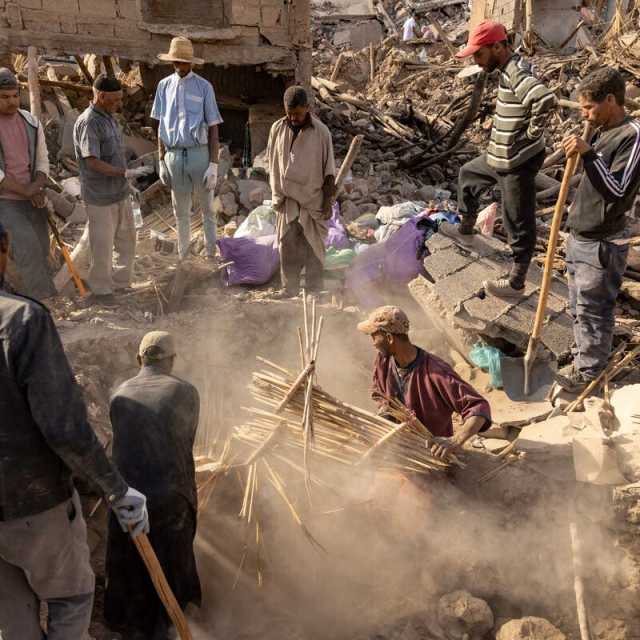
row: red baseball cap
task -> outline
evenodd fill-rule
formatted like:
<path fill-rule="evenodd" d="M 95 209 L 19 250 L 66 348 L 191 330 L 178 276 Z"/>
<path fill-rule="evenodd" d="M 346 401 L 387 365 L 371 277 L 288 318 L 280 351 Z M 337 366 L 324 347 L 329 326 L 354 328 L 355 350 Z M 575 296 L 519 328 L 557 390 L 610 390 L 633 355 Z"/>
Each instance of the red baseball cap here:
<path fill-rule="evenodd" d="M 463 58 L 471 56 L 481 48 L 485 46 L 504 41 L 508 38 L 506 29 L 502 24 L 489 20 L 485 20 L 478 24 L 469 35 L 467 46 L 461 51 L 456 54 L 456 58 Z"/>

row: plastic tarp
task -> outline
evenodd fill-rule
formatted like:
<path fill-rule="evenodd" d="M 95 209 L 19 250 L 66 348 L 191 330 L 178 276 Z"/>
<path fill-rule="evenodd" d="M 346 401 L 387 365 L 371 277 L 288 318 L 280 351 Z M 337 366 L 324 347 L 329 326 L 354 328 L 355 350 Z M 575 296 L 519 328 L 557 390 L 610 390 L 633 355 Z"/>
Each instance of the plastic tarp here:
<path fill-rule="evenodd" d="M 271 207 L 262 205 L 254 209 L 241 224 L 234 234 L 234 238 L 241 238 L 245 237 L 252 238 L 256 238 L 274 235 L 276 233 L 275 224 L 275 219 L 276 213 Z"/>
<path fill-rule="evenodd" d="M 222 261 L 233 261 L 232 265 L 226 267 L 223 273 L 223 280 L 226 286 L 243 285 L 260 285 L 269 282 L 279 268 L 279 257 L 278 244 L 276 235 L 254 238 L 223 238 L 217 241 Z"/>
<path fill-rule="evenodd" d="M 346 275 L 346 284 L 357 300 L 359 305 L 368 308 L 384 305 L 383 285 L 400 286 L 405 285 L 420 274 L 424 274 L 423 260 L 427 252 L 425 245 L 426 239 L 436 231 L 437 227 L 427 216 L 419 216 L 409 220 L 385 242 L 371 246 L 356 256 Z"/>
<path fill-rule="evenodd" d="M 332 212 L 332 216 L 328 222 L 328 234 L 325 240 L 325 247 L 337 250 L 350 248 L 350 242 L 348 238 L 346 230 L 340 218 L 340 210 L 339 205 L 337 202 L 333 205 Z"/>

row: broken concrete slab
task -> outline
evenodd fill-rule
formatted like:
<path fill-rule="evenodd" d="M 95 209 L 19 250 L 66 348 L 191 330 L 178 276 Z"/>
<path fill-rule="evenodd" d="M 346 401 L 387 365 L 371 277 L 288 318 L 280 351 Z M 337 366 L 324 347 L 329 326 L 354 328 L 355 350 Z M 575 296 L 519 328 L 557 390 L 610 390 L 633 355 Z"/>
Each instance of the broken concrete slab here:
<path fill-rule="evenodd" d="M 484 280 L 505 277 L 510 267 L 507 245 L 497 239 L 480 235 L 474 236 L 470 244 L 463 243 L 449 230 L 449 235 L 435 233 L 426 243 L 429 253 L 423 264 L 434 282 L 421 278 L 415 286 L 409 285 L 412 295 L 426 312 L 432 315 L 435 308 L 442 317 L 442 322 L 450 325 L 452 331 L 458 333 L 457 342 L 464 344 L 467 351 L 480 339 L 500 345 L 506 341 L 522 354 L 526 350 L 537 306 L 542 270 L 536 265 L 532 265 L 527 280 L 524 296 L 520 301 L 505 301 L 485 295 L 482 284 Z M 548 350 L 556 360 L 569 354 L 573 340 L 573 321 L 568 312 L 568 292 L 566 284 L 562 280 L 554 278 L 541 340 L 542 347 Z"/>

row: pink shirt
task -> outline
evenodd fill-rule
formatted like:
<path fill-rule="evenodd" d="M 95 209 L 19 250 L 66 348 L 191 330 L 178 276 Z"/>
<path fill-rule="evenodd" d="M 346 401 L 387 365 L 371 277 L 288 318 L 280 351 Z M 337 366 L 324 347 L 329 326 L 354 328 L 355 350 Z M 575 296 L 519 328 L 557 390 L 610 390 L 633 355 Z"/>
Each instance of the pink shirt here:
<path fill-rule="evenodd" d="M 31 170 L 26 125 L 22 117 L 17 113 L 12 116 L 0 116 L 0 143 L 3 152 L 5 164 L 5 175 L 23 184 L 29 184 L 31 180 Z M 25 200 L 21 195 L 4 190 L 0 192 L 0 199 Z"/>

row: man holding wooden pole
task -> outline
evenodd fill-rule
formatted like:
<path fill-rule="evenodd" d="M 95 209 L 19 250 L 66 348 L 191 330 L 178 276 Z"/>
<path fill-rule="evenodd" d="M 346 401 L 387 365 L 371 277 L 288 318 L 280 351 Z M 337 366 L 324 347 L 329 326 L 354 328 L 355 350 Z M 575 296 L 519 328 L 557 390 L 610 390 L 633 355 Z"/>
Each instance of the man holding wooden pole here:
<path fill-rule="evenodd" d="M 570 232 L 566 247 L 566 257 L 571 312 L 574 318 L 575 356 L 573 365 L 558 373 L 557 382 L 568 392 L 579 393 L 605 369 L 610 358 L 615 318 L 615 303 L 621 286 L 629 249 L 626 230 L 626 214 L 631 210 L 640 186 L 640 122 L 625 113 L 625 83 L 618 71 L 604 67 L 587 76 L 578 87 L 579 100 L 584 118 L 596 128 L 596 134 L 590 145 L 578 136 L 570 136 L 562 142 L 567 157 L 579 152 L 584 164 L 584 172 L 569 213 L 568 224 Z"/>
<path fill-rule="evenodd" d="M 459 212 L 462 220 L 457 230 L 462 241 L 472 241 L 481 195 L 496 184 L 500 187 L 502 202 L 502 220 L 509 239 L 514 262 L 508 277 L 483 283 L 487 293 L 504 298 L 518 299 L 523 295 L 527 273 L 536 247 L 536 223 L 535 210 L 536 202 L 535 177 L 543 164 L 545 153 L 544 131 L 556 100 L 554 94 L 533 76 L 530 65 L 518 54 L 513 52 L 504 25 L 491 21 L 482 21 L 470 34 L 467 47 L 457 54 L 458 58 L 473 56 L 474 61 L 488 73 L 499 71 L 498 98 L 487 152 L 464 165 L 459 174 L 458 199 Z"/>
<path fill-rule="evenodd" d="M 306 289 L 310 292 L 320 292 L 323 287 L 323 270 L 325 254 L 324 242 L 328 233 L 327 221 L 331 218 L 333 197 L 335 192 L 335 163 L 332 139 L 329 129 L 317 118 L 311 114 L 308 94 L 303 87 L 295 86 L 288 88 L 284 95 L 284 104 L 286 116 L 275 122 L 270 131 L 268 150 L 270 181 L 272 191 L 273 207 L 277 213 L 277 227 L 280 251 L 282 291 L 275 295 L 282 298 L 294 297 L 299 294 L 301 273 L 304 268 Z"/>
<path fill-rule="evenodd" d="M 31 299 L 6 293 L 1 288 L 9 251 L 9 235 L 0 223 L 0 394 L 2 417 L 0 423 L 0 636 L 6 640 L 43 640 L 40 622 L 40 603 L 48 604 L 47 635 L 48 640 L 80 640 L 86 637 L 92 613 L 95 583 L 80 500 L 71 475 L 87 478 L 101 492 L 124 532 L 131 526 L 133 537 L 149 530 L 145 496 L 129 486 L 109 460 L 89 423 L 81 389 L 74 378 L 53 320 L 45 307 Z"/>

